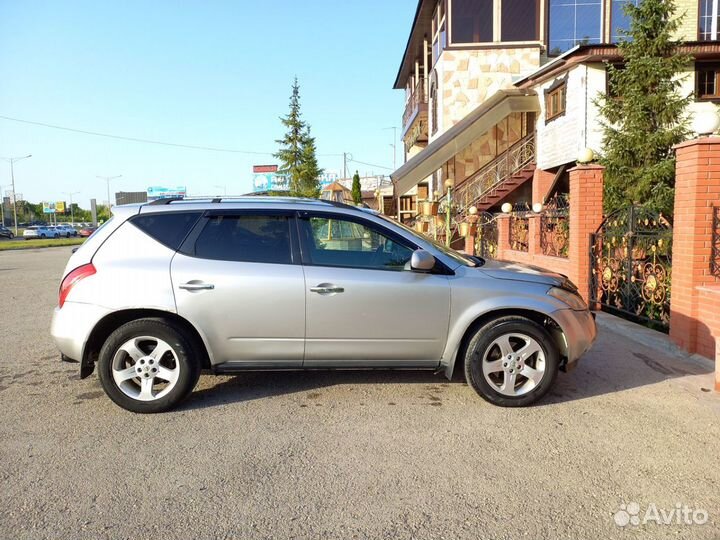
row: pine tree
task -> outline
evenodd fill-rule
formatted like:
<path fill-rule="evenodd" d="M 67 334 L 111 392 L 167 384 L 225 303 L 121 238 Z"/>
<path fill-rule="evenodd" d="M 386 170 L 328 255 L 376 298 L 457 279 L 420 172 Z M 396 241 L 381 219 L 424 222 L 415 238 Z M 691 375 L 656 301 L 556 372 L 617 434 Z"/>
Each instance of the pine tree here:
<path fill-rule="evenodd" d="M 678 76 L 690 62 L 689 56 L 677 52 L 677 43 L 671 39 L 679 25 L 679 19 L 675 17 L 675 3 L 664 0 L 640 0 L 639 4 L 626 3 L 624 9 L 630 20 L 630 29 L 620 40 L 618 47 L 625 64 L 620 66 L 607 65 L 610 95 L 601 97 L 596 101 L 604 118 L 602 123 L 605 156 L 600 160 L 605 167 L 605 209 L 607 213 L 639 201 L 669 216 L 673 212 L 675 163 L 672 148 L 688 136 L 686 109 L 693 97 L 680 94 L 682 80 Z"/>
<path fill-rule="evenodd" d="M 362 197 L 360 177 L 358 171 L 356 171 L 353 177 L 352 186 L 352 194 L 353 202 L 358 206 L 362 201 Z"/>
<path fill-rule="evenodd" d="M 297 193 L 300 189 L 302 161 L 307 127 L 301 116 L 299 86 L 297 77 L 293 81 L 290 103 L 290 110 L 287 116 L 279 118 L 287 130 L 284 138 L 275 141 L 280 145 L 280 149 L 274 155 L 280 162 L 279 173 L 287 176 L 291 194 Z"/>
<path fill-rule="evenodd" d="M 301 151 L 301 163 L 299 169 L 299 181 L 296 189 L 291 191 L 292 196 L 315 198 L 319 198 L 321 192 L 320 181 L 320 177 L 323 173 L 323 170 L 319 168 L 316 155 L 315 137 L 311 137 L 309 127 L 303 135 Z"/>

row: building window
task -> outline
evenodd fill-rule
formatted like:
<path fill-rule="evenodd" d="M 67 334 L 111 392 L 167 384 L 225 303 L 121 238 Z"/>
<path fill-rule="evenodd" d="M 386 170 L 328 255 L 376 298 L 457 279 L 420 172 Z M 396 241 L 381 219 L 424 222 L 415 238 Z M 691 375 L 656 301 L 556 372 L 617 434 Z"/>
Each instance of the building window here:
<path fill-rule="evenodd" d="M 710 64 L 696 63 L 696 98 L 702 100 L 720 100 L 720 63 Z"/>
<path fill-rule="evenodd" d="M 433 16 L 432 27 L 432 33 L 433 37 L 432 44 L 432 52 L 431 65 L 435 65 L 440 55 L 447 45 L 446 18 L 444 8 L 444 2 L 440 0 L 437 5 Z"/>
<path fill-rule="evenodd" d="M 538 40 L 539 30 L 539 5 L 538 0 L 502 0 L 501 7 L 501 40 L 504 42 L 513 42 L 534 41 Z"/>
<path fill-rule="evenodd" d="M 545 90 L 545 117 L 546 123 L 556 118 L 565 114 L 566 106 L 566 96 L 567 82 L 566 77 L 562 79 L 557 79 L 549 88 Z"/>
<path fill-rule="evenodd" d="M 718 29 L 720 18 L 718 0 L 700 0 L 699 19 L 699 40 L 703 41 L 718 40 Z"/>
<path fill-rule="evenodd" d="M 616 43 L 624 36 L 620 34 L 620 31 L 628 31 L 630 28 L 630 18 L 625 14 L 624 7 L 627 4 L 631 4 L 637 7 L 639 0 L 612 0 L 611 23 L 611 42 Z"/>
<path fill-rule="evenodd" d="M 549 55 L 553 56 L 558 55 L 578 45 L 601 43 L 601 36 L 602 4 L 601 0 L 549 0 Z"/>
<path fill-rule="evenodd" d="M 494 0 L 452 0 L 451 5 L 451 39 L 452 43 L 472 43 L 493 42 L 493 14 Z"/>

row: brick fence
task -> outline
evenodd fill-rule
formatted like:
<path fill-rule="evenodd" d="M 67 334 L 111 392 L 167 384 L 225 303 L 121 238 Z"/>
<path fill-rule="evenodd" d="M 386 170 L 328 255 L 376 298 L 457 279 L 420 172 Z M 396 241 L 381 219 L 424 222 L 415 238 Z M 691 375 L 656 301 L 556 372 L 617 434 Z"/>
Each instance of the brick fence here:
<path fill-rule="evenodd" d="M 685 142 L 676 147 L 676 179 L 673 236 L 673 255 L 670 336 L 673 341 L 688 352 L 695 353 L 714 359 L 720 350 L 720 319 L 717 315 L 720 311 L 720 280 L 711 272 L 713 233 L 713 205 L 720 205 L 720 138 L 702 138 Z M 716 389 L 720 390 L 719 382 L 720 372 L 720 362 L 716 362 Z"/>
<path fill-rule="evenodd" d="M 530 264 L 567 275 L 578 287 L 581 295 L 587 302 L 590 297 L 590 235 L 601 225 L 603 212 L 603 174 L 604 168 L 598 165 L 581 165 L 569 170 L 569 193 L 570 203 L 568 219 L 569 230 L 568 257 L 556 257 L 546 255 L 542 252 L 540 238 L 540 214 L 529 215 L 528 251 L 511 250 L 510 239 L 510 216 L 498 216 L 498 248 L 497 259 Z M 533 180 L 533 197 L 535 202 L 543 200 L 551 184 L 548 180 L 548 174 L 540 170 Z"/>

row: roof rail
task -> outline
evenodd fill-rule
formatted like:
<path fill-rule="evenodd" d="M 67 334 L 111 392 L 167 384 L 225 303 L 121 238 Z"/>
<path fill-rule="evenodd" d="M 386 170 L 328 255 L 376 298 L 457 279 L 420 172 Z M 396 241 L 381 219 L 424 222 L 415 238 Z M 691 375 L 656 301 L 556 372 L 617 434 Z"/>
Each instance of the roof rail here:
<path fill-rule="evenodd" d="M 163 198 L 157 199 L 146 204 L 151 205 L 167 205 L 171 203 L 171 202 L 183 200 L 183 197 L 166 197 L 168 198 Z"/>

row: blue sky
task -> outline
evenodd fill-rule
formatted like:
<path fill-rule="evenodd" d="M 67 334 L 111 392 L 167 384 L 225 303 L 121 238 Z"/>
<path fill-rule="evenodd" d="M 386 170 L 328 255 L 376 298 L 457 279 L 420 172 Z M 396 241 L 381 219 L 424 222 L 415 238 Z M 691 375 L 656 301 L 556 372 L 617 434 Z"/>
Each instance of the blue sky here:
<path fill-rule="evenodd" d="M 401 124 L 403 94 L 392 86 L 414 15 L 416 0 L 376 0 L 357 2 L 276 0 L 266 1 L 141 2 L 0 0 L 0 115 L 85 130 L 177 143 L 273 153 L 283 132 L 278 116 L 286 114 L 292 78 L 299 77 L 304 118 L 311 124 L 320 154 L 351 153 L 356 160 L 392 167 L 392 130 L 382 129 Z M 16 188 L 28 201 L 67 200 L 63 192 L 80 191 L 73 199 L 87 208 L 89 199 L 107 200 L 105 182 L 96 175 L 124 175 L 112 184 L 113 191 L 145 190 L 150 185 L 187 185 L 191 194 L 221 193 L 224 185 L 230 195 L 251 190 L 251 165 L 273 162 L 273 157 L 183 149 L 94 137 L 0 119 L 0 157 L 34 155 L 15 165 Z M 321 166 L 338 172 L 342 167 L 342 156 L 320 155 Z M 10 181 L 9 165 L 0 161 L 0 184 L 4 193 Z M 387 169 L 352 163 L 362 173 L 389 173 Z M 398 166 L 402 161 L 402 149 L 398 140 Z"/>

